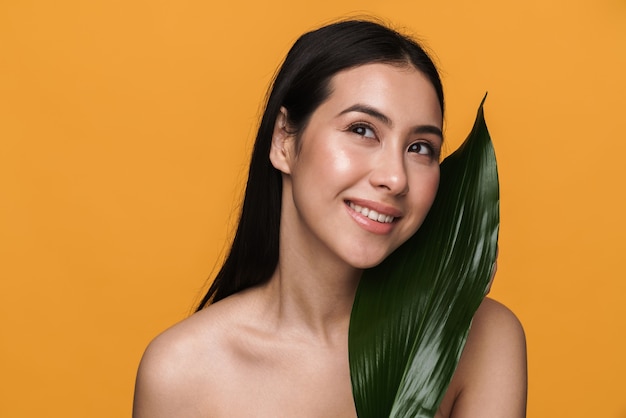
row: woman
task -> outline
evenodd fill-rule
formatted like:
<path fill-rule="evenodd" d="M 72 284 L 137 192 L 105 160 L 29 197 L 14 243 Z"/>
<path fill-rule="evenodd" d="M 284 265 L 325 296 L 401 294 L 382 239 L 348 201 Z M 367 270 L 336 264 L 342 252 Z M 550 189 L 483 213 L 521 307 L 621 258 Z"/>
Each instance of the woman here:
<path fill-rule="evenodd" d="M 163 333 L 150 344 L 141 362 L 136 385 L 134 417 L 356 417 L 352 396 L 348 363 L 347 334 L 352 303 L 362 270 L 378 264 L 417 231 L 431 206 L 438 187 L 444 104 L 441 82 L 431 59 L 415 42 L 377 23 L 345 20 L 303 35 L 292 47 L 273 83 L 254 147 L 241 217 L 230 252 L 196 314 Z M 498 303 L 487 298 L 477 312 L 461 360 L 436 416 L 443 417 L 524 417 L 527 387 L 524 333 L 514 314 Z"/>

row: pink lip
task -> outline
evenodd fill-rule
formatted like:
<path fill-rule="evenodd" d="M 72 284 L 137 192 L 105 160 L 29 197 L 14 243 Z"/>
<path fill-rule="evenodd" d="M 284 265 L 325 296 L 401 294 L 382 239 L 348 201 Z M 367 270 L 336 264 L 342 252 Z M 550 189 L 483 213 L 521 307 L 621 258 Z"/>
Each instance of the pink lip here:
<path fill-rule="evenodd" d="M 404 214 L 400 210 L 392 206 L 377 202 L 361 199 L 346 199 L 346 202 L 351 202 L 357 205 L 371 209 L 372 209 L 379 213 L 397 218 L 401 217 Z"/>
<path fill-rule="evenodd" d="M 387 205 L 365 200 L 356 199 L 354 200 L 347 200 L 345 206 L 348 213 L 357 224 L 366 231 L 379 235 L 384 235 L 389 233 L 394 229 L 397 220 L 403 213 L 397 209 Z M 383 223 L 375 221 L 362 214 L 355 211 L 349 206 L 349 202 L 372 209 L 379 213 L 395 217 L 394 222 L 388 223 Z"/>

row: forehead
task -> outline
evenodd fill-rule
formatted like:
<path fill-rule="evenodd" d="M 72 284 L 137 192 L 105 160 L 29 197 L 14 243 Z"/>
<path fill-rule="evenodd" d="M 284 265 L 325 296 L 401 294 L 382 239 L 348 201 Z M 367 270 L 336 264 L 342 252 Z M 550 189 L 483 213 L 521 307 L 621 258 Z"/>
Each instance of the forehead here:
<path fill-rule="evenodd" d="M 392 118 L 409 123 L 428 123 L 441 126 L 442 122 L 442 116 L 439 100 L 433 85 L 425 75 L 410 65 L 396 65 L 384 63 L 372 63 L 341 71 L 331 78 L 329 85 L 331 91 L 327 100 L 321 107 L 326 107 L 328 111 L 348 108 L 358 103 L 376 108 Z"/>

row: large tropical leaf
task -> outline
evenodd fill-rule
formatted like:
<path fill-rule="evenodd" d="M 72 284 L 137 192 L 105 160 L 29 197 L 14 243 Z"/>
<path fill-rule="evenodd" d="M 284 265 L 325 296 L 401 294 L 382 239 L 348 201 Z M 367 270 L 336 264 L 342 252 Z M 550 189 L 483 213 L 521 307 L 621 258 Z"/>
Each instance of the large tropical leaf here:
<path fill-rule="evenodd" d="M 483 99 L 472 131 L 460 148 L 442 162 L 439 191 L 431 210 L 418 232 L 377 267 L 365 271 L 358 288 L 351 316 L 349 336 L 349 348 L 352 388 L 359 418 L 406 417 L 433 417 L 451 380 L 466 340 L 473 315 L 487 292 L 495 261 L 499 220 L 499 191 L 495 156 L 483 114 Z"/>

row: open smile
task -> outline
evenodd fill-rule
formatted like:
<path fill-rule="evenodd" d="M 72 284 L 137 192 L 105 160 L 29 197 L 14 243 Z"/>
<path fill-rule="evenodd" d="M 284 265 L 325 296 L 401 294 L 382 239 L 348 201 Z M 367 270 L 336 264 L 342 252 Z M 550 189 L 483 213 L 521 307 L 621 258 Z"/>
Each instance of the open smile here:
<path fill-rule="evenodd" d="M 373 209 L 359 205 L 355 204 L 351 201 L 347 201 L 347 203 L 350 207 L 354 211 L 361 214 L 361 215 L 365 216 L 371 220 L 381 223 L 392 223 L 396 218 L 393 216 L 380 213 Z"/>

